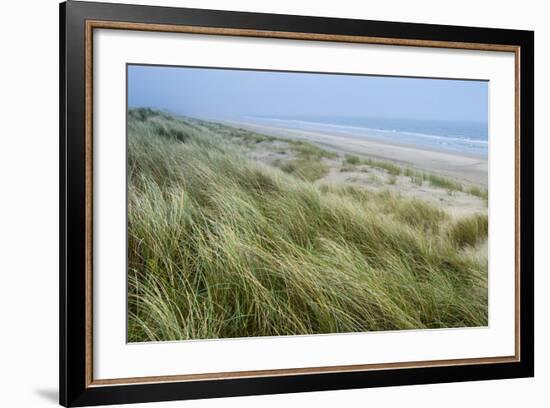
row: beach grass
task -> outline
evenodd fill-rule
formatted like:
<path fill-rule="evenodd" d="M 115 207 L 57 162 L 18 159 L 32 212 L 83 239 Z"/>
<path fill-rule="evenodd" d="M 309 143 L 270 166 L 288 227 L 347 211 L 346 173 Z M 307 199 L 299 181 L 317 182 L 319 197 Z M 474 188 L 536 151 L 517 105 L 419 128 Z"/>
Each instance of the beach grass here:
<path fill-rule="evenodd" d="M 395 176 L 402 174 L 403 169 L 399 166 L 389 162 L 367 158 L 361 158 L 355 155 L 347 154 L 346 153 L 344 161 L 346 164 L 358 166 L 359 165 L 367 165 L 371 167 L 379 168 L 385 170 L 389 174 Z"/>
<path fill-rule="evenodd" d="M 349 154 L 345 154 L 343 164 L 341 171 L 352 171 L 357 170 L 358 166 L 365 165 L 383 170 L 390 175 L 390 184 L 394 184 L 395 177 L 402 175 L 408 177 L 412 183 L 420 186 L 425 182 L 429 183 L 431 186 L 441 188 L 451 192 L 456 191 L 460 191 L 488 200 L 488 191 L 478 186 L 471 186 L 467 187 L 462 184 L 452 179 L 434 174 L 403 167 L 386 161 L 367 158 L 365 159 L 355 155 Z"/>
<path fill-rule="evenodd" d="M 130 342 L 244 337 L 480 326 L 487 326 L 487 255 L 471 249 L 487 240 L 487 219 L 476 217 L 456 221 L 442 209 L 418 200 L 407 199 L 386 191 L 377 193 L 348 184 L 316 184 L 310 181 L 323 172 L 317 168 L 307 177 L 302 170 L 282 169 L 264 164 L 246 157 L 246 148 L 270 140 L 267 136 L 204 121 L 175 117 L 151 110 L 135 109 L 128 114 L 128 338 Z M 328 159 L 325 152 L 315 146 L 301 142 L 291 146 L 300 164 Z"/>
<path fill-rule="evenodd" d="M 365 165 L 383 170 L 390 175 L 389 184 L 395 184 L 396 176 L 404 176 L 409 177 L 410 181 L 416 185 L 421 186 L 425 182 L 434 187 L 445 189 L 451 193 L 457 191 L 463 192 L 483 199 L 487 202 L 488 198 L 488 190 L 475 185 L 467 186 L 452 179 L 431 173 L 415 170 L 407 167 L 403 167 L 386 161 L 364 158 L 347 153 L 344 157 L 343 164 L 340 170 L 344 172 L 349 172 L 357 170 L 360 165 Z"/>
<path fill-rule="evenodd" d="M 478 186 L 473 185 L 471 186 L 465 186 L 461 183 L 451 179 L 430 173 L 414 170 L 410 168 L 406 168 L 403 172 L 404 175 L 409 177 L 412 182 L 418 185 L 422 185 L 424 182 L 428 182 L 432 186 L 448 190 L 449 192 L 460 191 L 483 199 L 487 202 L 488 198 L 488 190 Z"/>
<path fill-rule="evenodd" d="M 483 189 L 477 186 L 471 186 L 465 190 L 467 193 L 481 198 L 485 200 L 486 202 L 488 199 L 488 191 L 487 189 Z"/>
<path fill-rule="evenodd" d="M 329 172 L 329 166 L 322 160 L 326 158 L 331 159 L 338 157 L 335 153 L 324 150 L 312 144 L 300 141 L 286 141 L 290 145 L 292 153 L 296 156 L 296 159 L 280 163 L 280 167 L 283 171 L 308 181 L 314 181 L 320 179 Z"/>
<path fill-rule="evenodd" d="M 455 243 L 461 247 L 468 246 L 474 246 L 480 242 L 484 241 L 486 239 L 488 232 L 488 217 L 485 215 L 476 215 L 471 217 L 460 220 L 455 223 L 450 230 L 450 237 Z"/>

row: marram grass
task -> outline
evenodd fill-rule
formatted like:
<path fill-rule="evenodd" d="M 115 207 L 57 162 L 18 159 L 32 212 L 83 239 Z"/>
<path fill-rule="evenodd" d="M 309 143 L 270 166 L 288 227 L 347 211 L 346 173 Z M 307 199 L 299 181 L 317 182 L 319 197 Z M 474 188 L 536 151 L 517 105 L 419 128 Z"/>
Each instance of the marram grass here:
<path fill-rule="evenodd" d="M 181 119 L 147 109 L 130 110 L 128 118 L 128 306 L 129 312 L 128 337 L 131 342 L 285 335 L 478 326 L 487 325 L 487 260 L 485 251 L 475 249 L 487 239 L 486 215 L 456 222 L 442 210 L 419 201 L 405 199 L 389 193 L 375 193 L 345 184 L 316 186 L 305 177 L 293 175 L 247 158 L 244 152 L 265 137 L 239 129 L 188 119 Z"/>

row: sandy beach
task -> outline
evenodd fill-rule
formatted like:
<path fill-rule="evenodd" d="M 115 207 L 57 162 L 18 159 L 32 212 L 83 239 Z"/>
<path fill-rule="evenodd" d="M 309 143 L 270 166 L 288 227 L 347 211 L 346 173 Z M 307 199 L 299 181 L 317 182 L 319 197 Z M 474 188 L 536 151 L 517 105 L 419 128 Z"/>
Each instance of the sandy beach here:
<path fill-rule="evenodd" d="M 268 135 L 282 137 L 295 140 L 301 140 L 316 144 L 328 150 L 341 154 L 352 154 L 363 157 L 391 161 L 399 165 L 427 171 L 453 178 L 459 181 L 477 185 L 487 188 L 488 182 L 488 164 L 487 159 L 463 154 L 432 150 L 402 145 L 395 143 L 386 143 L 366 137 L 357 138 L 343 133 L 338 133 L 331 129 L 326 131 L 314 131 L 278 126 L 269 124 L 248 122 L 224 121 L 228 125 L 245 129 Z"/>

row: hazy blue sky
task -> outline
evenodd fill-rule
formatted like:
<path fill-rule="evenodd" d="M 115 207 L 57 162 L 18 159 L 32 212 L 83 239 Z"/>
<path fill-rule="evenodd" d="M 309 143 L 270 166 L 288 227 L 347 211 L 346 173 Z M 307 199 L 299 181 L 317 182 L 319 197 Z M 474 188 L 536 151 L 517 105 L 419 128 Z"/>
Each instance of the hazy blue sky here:
<path fill-rule="evenodd" d="M 346 75 L 291 73 L 195 68 L 146 66 L 130 65 L 128 69 L 128 107 L 151 107 L 189 116 L 257 116 L 277 118 L 309 116 L 353 117 L 448 120 L 486 122 L 488 113 L 488 83 L 479 81 L 444 80 Z"/>

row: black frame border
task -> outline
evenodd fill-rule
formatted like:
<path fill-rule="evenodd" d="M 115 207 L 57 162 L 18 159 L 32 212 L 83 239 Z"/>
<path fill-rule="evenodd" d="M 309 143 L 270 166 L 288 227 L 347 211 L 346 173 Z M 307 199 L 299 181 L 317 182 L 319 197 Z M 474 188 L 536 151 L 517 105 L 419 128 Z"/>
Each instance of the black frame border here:
<path fill-rule="evenodd" d="M 528 377 L 534 376 L 534 32 L 528 31 L 313 17 L 100 3 L 70 1 L 60 4 L 59 14 L 60 34 L 60 119 L 60 299 L 60 404 L 66 406 L 81 406 L 284 393 L 331 390 Z M 455 365 L 446 366 L 314 374 L 123 385 L 86 386 L 86 334 L 85 227 L 86 223 L 85 158 L 86 107 L 85 84 L 85 34 L 87 20 L 96 20 L 260 30 L 454 42 L 520 46 L 520 123 L 521 145 L 519 149 L 520 177 L 520 257 L 517 262 L 520 269 L 520 361 L 507 363 Z"/>

